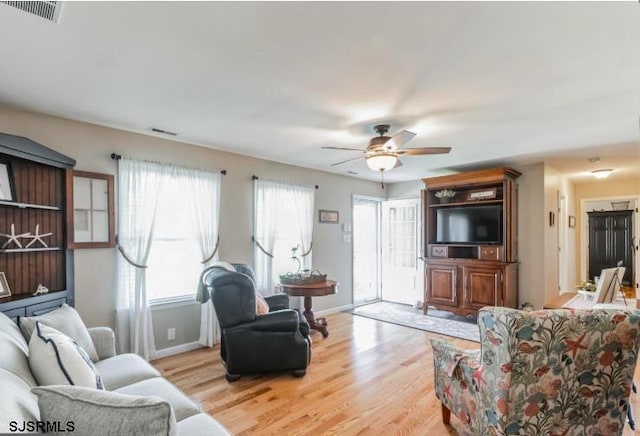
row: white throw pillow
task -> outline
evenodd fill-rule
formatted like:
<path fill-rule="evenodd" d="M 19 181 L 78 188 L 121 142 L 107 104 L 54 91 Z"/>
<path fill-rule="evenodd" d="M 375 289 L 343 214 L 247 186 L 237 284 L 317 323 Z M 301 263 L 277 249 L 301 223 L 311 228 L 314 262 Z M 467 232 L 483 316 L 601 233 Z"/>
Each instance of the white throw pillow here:
<path fill-rule="evenodd" d="M 68 336 L 79 344 L 89 356 L 94 363 L 99 360 L 98 355 L 90 335 L 85 325 L 77 311 L 73 308 L 64 303 L 60 308 L 39 316 L 33 317 L 20 317 L 18 322 L 21 330 L 26 341 L 30 341 L 35 327 L 35 323 L 39 321 L 48 326 L 58 330 Z"/>
<path fill-rule="evenodd" d="M 101 378 L 87 353 L 72 339 L 57 330 L 37 321 L 29 345 L 29 364 L 37 382 L 40 386 L 53 385 L 71 385 L 97 389 L 104 389 Z"/>

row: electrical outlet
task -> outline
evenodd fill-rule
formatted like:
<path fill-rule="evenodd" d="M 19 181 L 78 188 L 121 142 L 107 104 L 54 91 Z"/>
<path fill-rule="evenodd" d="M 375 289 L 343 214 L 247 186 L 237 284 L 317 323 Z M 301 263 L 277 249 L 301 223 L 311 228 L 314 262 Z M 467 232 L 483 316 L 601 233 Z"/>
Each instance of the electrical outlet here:
<path fill-rule="evenodd" d="M 169 328 L 167 331 L 167 340 L 171 341 L 174 340 L 175 340 L 176 334 L 176 329 L 174 328 Z"/>

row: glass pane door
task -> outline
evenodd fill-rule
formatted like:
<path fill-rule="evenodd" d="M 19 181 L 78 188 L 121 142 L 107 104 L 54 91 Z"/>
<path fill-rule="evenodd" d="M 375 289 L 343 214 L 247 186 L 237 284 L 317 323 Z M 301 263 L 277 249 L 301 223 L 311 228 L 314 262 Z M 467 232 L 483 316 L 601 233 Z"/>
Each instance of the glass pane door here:
<path fill-rule="evenodd" d="M 354 304 L 359 304 L 380 299 L 380 284 L 379 269 L 380 261 L 379 254 L 380 250 L 379 237 L 379 201 L 359 198 L 354 198 L 353 205 L 353 274 Z"/>
<path fill-rule="evenodd" d="M 385 301 L 389 301 L 413 305 L 417 301 L 422 299 L 422 286 L 421 275 L 418 271 L 422 268 L 418 259 L 419 237 L 419 198 L 403 200 L 391 200 L 382 202 L 382 297 Z"/>

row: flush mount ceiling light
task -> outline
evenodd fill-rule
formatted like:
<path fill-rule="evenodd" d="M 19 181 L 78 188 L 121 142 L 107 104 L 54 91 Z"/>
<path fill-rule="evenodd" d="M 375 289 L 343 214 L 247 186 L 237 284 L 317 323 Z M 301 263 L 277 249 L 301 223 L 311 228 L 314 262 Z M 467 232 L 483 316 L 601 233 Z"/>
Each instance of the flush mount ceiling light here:
<path fill-rule="evenodd" d="M 596 170 L 592 171 L 592 175 L 596 178 L 599 179 L 603 179 L 608 177 L 613 171 L 612 169 L 599 169 L 601 170 Z"/>

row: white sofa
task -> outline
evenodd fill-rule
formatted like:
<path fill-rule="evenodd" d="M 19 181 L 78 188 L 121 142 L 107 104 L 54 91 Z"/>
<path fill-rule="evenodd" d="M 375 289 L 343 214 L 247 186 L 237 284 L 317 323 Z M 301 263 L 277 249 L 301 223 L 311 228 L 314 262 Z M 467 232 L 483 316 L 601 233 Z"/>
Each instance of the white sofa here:
<path fill-rule="evenodd" d="M 155 396 L 165 400 L 172 406 L 177 424 L 177 434 L 190 436 L 231 435 L 229 431 L 209 415 L 202 412 L 196 404 L 172 384 L 162 377 L 160 373 L 147 362 L 135 354 L 116 355 L 114 334 L 111 329 L 102 327 L 88 329 L 100 360 L 95 365 L 102 377 L 106 390 L 137 396 Z M 24 422 L 33 422 L 39 420 L 38 398 L 30 390 L 38 385 L 31 372 L 28 359 L 29 348 L 19 328 L 4 314 L 0 314 L 0 434 L 9 433 L 16 428 L 21 429 Z M 96 429 L 96 435 L 101 433 Z"/>

